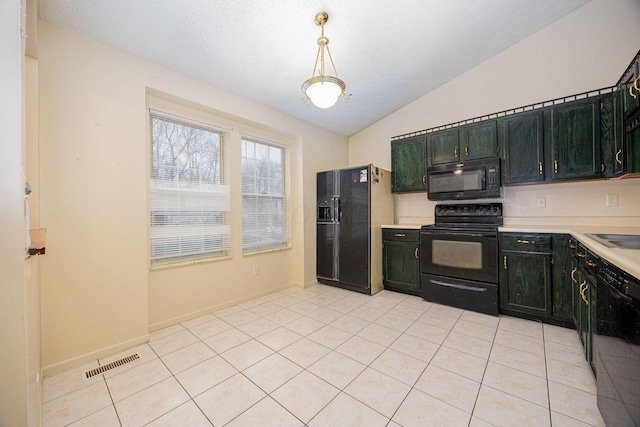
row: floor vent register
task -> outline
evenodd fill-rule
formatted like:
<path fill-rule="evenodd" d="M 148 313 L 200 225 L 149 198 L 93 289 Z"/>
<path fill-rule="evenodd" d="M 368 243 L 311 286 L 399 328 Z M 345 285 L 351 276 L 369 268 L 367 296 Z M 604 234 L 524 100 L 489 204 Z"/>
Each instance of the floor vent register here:
<path fill-rule="evenodd" d="M 91 370 L 84 372 L 84 379 L 89 379 L 97 375 L 99 375 L 116 368 L 125 365 L 134 361 L 140 359 L 138 352 L 115 361 Z"/>

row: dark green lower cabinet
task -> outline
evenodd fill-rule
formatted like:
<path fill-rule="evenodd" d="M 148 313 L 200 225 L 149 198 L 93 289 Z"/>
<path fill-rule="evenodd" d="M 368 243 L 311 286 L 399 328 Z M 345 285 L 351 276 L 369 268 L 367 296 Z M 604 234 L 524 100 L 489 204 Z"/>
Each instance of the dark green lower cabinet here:
<path fill-rule="evenodd" d="M 571 260 L 569 249 L 568 236 L 532 233 L 500 233 L 500 308 L 501 313 L 564 326 L 573 326 L 573 298 L 570 272 L 568 264 Z"/>
<path fill-rule="evenodd" d="M 552 236 L 552 279 L 551 283 L 552 287 L 552 318 L 569 325 L 573 325 L 573 284 L 571 275 L 572 255 L 574 243 L 570 236 L 558 234 Z"/>
<path fill-rule="evenodd" d="M 383 280 L 384 288 L 390 290 L 415 295 L 420 295 L 419 238 L 419 230 L 407 229 L 383 229 Z"/>
<path fill-rule="evenodd" d="M 500 284 L 501 298 L 501 307 L 505 313 L 509 311 L 543 317 L 549 317 L 551 313 L 550 305 L 551 259 L 550 254 L 521 253 L 508 251 L 503 251 L 503 267 Z"/>

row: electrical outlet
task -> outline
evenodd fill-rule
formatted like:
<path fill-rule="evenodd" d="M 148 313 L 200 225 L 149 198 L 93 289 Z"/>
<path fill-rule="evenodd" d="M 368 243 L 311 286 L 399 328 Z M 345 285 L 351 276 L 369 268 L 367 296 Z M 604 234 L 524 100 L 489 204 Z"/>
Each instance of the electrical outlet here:
<path fill-rule="evenodd" d="M 611 194 L 606 194 L 605 206 L 609 207 L 617 207 L 619 204 L 618 195 L 617 193 L 613 193 Z"/>
<path fill-rule="evenodd" d="M 546 208 L 546 198 L 544 197 L 537 197 L 537 208 Z"/>
<path fill-rule="evenodd" d="M 253 268 L 253 274 L 254 276 L 258 276 L 260 274 L 260 270 L 259 265 L 254 265 Z"/>

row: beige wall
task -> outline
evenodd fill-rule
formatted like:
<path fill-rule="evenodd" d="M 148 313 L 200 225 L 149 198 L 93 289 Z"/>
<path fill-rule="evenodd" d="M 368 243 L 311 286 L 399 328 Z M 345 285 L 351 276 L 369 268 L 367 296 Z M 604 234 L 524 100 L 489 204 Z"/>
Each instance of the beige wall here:
<path fill-rule="evenodd" d="M 372 161 L 382 167 L 390 168 L 390 137 L 538 102 L 614 85 L 639 48 L 640 32 L 640 3 L 636 0 L 594 0 L 586 5 L 493 57 L 451 81 L 353 136 L 349 140 L 349 163 L 353 165 Z M 637 221 L 640 204 L 638 179 L 624 181 L 614 180 L 597 182 L 507 187 L 504 193 L 505 215 L 511 220 L 526 221 L 528 217 L 541 217 L 551 221 L 566 222 L 577 216 L 586 222 L 592 220 L 609 222 L 608 217 L 615 216 L 626 222 Z M 434 204 L 426 199 L 426 193 L 395 195 L 397 222 L 421 224 L 433 221 Z M 619 193 L 620 204 L 619 208 L 604 208 L 604 198 L 607 193 Z M 535 208 L 537 196 L 545 197 L 547 207 L 543 209 Z"/>
<path fill-rule="evenodd" d="M 348 153 L 346 138 L 318 128 L 259 104 L 44 21 L 39 21 L 39 65 L 41 226 L 47 228 L 47 253 L 42 262 L 43 365 L 46 372 L 51 373 L 146 339 L 149 329 L 180 321 L 216 307 L 220 307 L 287 286 L 301 286 L 315 278 L 315 174 L 318 170 L 346 166 Z M 258 132 L 282 136 L 291 146 L 292 249 L 247 257 L 242 257 L 239 233 L 239 193 L 233 193 L 233 247 L 231 259 L 151 272 L 148 267 L 147 157 L 148 147 L 145 106 L 147 89 L 167 94 L 205 107 L 225 120 L 252 127 Z M 259 264 L 260 276 L 253 276 L 251 268 Z"/>

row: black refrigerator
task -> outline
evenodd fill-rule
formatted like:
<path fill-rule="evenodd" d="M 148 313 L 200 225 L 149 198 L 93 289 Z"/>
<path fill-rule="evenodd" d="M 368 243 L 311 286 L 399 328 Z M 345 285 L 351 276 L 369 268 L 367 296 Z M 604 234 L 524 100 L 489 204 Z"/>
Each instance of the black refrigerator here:
<path fill-rule="evenodd" d="M 393 200 L 391 192 L 391 173 L 372 165 L 321 172 L 317 173 L 317 280 L 321 283 L 372 295 L 382 289 L 382 248 L 381 225 L 392 224 L 394 219 Z"/>

